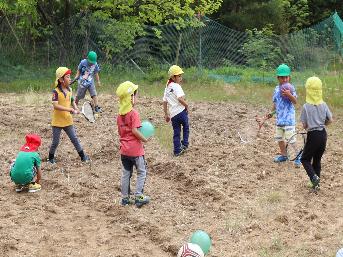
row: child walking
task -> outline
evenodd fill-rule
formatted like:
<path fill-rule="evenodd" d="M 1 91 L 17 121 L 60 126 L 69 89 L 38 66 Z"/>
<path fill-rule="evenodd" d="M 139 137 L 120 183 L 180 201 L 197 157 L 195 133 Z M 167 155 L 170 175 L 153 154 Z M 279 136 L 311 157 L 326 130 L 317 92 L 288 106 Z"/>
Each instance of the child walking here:
<path fill-rule="evenodd" d="M 122 197 L 121 204 L 124 206 L 132 203 L 135 203 L 138 208 L 150 202 L 150 198 L 143 193 L 147 172 L 146 162 L 144 156 L 144 150 L 142 142 L 147 142 L 147 139 L 142 135 L 138 129 L 141 127 L 141 122 L 139 114 L 133 107 L 134 107 L 137 96 L 137 92 L 138 86 L 129 81 L 127 81 L 120 84 L 116 91 L 116 93 L 119 98 L 119 114 L 117 117 L 118 132 L 120 140 L 120 150 L 122 166 L 121 191 Z M 136 167 L 137 175 L 135 198 L 134 202 L 130 198 L 130 182 L 132 175 L 134 166 Z"/>
<path fill-rule="evenodd" d="M 16 192 L 21 192 L 24 188 L 28 188 L 28 192 L 36 192 L 41 190 L 40 180 L 42 176 L 41 168 L 41 159 L 38 150 L 41 144 L 41 139 L 39 135 L 33 134 L 27 134 L 25 138 L 26 142 L 20 149 L 20 151 L 17 155 L 15 160 L 11 163 L 10 174 L 11 179 L 15 184 L 15 188 Z"/>
<path fill-rule="evenodd" d="M 101 113 L 102 111 L 101 107 L 98 106 L 98 102 L 97 93 L 94 80 L 94 76 L 96 78 L 98 86 L 101 86 L 99 74 L 100 68 L 97 62 L 97 53 L 91 50 L 88 54 L 87 59 L 83 59 L 80 63 L 78 67 L 76 75 L 74 79 L 78 79 L 78 84 L 77 93 L 75 99 L 76 106 L 78 104 L 79 100 L 84 99 L 87 91 L 89 91 L 90 95 L 93 100 L 94 106 L 94 111 L 97 113 Z"/>
<path fill-rule="evenodd" d="M 291 137 L 295 132 L 295 127 L 296 123 L 295 116 L 295 108 L 294 106 L 297 102 L 297 96 L 296 91 L 293 85 L 289 83 L 291 70 L 286 64 L 280 64 L 277 69 L 277 78 L 279 83 L 276 87 L 274 91 L 273 98 L 273 103 L 272 110 L 268 117 L 270 117 L 271 113 L 276 113 L 276 126 L 275 139 L 278 143 L 280 151 L 279 155 L 275 156 L 274 162 L 278 163 L 283 162 L 289 160 L 286 151 L 286 143 Z M 301 162 L 299 158 L 293 161 L 296 167 L 301 167 Z M 289 143 L 295 143 L 294 141 Z"/>
<path fill-rule="evenodd" d="M 307 130 L 307 140 L 301 158 L 301 162 L 309 177 L 314 189 L 318 189 L 320 180 L 321 168 L 321 159 L 326 147 L 327 137 L 325 126 L 332 122 L 332 114 L 327 105 L 322 98 L 322 83 L 320 79 L 314 76 L 307 79 L 305 86 L 306 90 L 306 102 L 303 106 L 300 118 L 304 128 Z"/>
<path fill-rule="evenodd" d="M 173 129 L 173 134 L 174 156 L 180 156 L 188 148 L 189 144 L 189 128 L 188 109 L 188 105 L 185 100 L 185 94 L 180 84 L 182 80 L 182 74 L 184 73 L 180 67 L 176 65 L 172 65 L 168 71 L 169 79 L 166 85 L 163 98 L 163 105 L 166 123 L 171 120 Z M 183 137 L 181 141 L 181 127 L 183 131 Z"/>
<path fill-rule="evenodd" d="M 59 67 L 56 71 L 55 89 L 53 90 L 52 99 L 53 110 L 52 117 L 52 132 L 53 136 L 52 143 L 50 147 L 48 161 L 52 164 L 56 163 L 55 157 L 55 153 L 57 148 L 59 144 L 61 131 L 64 130 L 68 136 L 78 153 L 81 159 L 81 161 L 85 162 L 90 161 L 90 158 L 85 154 L 77 136 L 73 124 L 73 120 L 72 113 L 78 115 L 79 111 L 76 105 L 72 96 L 72 90 L 69 86 L 71 81 L 70 74 L 71 76 L 71 70 L 65 67 Z"/>

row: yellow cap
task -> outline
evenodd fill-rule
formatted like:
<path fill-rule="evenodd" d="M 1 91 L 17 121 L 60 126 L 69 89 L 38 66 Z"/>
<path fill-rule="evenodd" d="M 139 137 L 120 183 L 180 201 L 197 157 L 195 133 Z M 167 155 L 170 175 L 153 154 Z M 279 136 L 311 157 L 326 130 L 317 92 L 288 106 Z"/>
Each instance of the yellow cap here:
<path fill-rule="evenodd" d="M 180 67 L 176 65 L 172 65 L 174 66 L 171 66 L 168 72 L 169 78 L 170 78 L 176 75 L 180 75 L 184 73 Z"/>
<path fill-rule="evenodd" d="M 119 98 L 119 113 L 120 115 L 124 115 L 131 111 L 133 108 L 131 101 L 131 97 L 138 88 L 138 85 L 136 85 L 129 81 L 127 81 L 122 83 L 117 87 L 116 94 Z"/>
<path fill-rule="evenodd" d="M 306 91 L 306 102 L 310 104 L 317 105 L 323 103 L 322 94 L 322 81 L 317 77 L 313 76 L 313 77 L 308 78 L 305 85 Z"/>
<path fill-rule="evenodd" d="M 56 75 L 55 86 L 59 85 L 58 84 L 58 80 L 64 76 L 65 74 L 69 72 L 69 74 L 71 73 L 70 69 L 69 69 L 66 67 L 59 67 L 56 71 Z"/>

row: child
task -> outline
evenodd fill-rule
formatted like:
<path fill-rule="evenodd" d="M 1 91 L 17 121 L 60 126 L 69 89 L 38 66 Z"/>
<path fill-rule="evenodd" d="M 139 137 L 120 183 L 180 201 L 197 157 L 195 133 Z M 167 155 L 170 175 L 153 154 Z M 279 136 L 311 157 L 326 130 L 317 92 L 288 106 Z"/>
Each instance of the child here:
<path fill-rule="evenodd" d="M 188 148 L 189 144 L 189 132 L 188 109 L 188 105 L 185 100 L 185 94 L 180 84 L 182 80 L 182 74 L 184 73 L 180 67 L 176 65 L 172 65 L 168 71 L 169 79 L 166 85 L 163 98 L 163 104 L 166 122 L 172 121 L 173 132 L 174 132 L 173 138 L 174 152 L 174 156 L 180 156 Z M 181 140 L 181 125 L 183 129 L 183 140 Z"/>
<path fill-rule="evenodd" d="M 137 129 L 141 127 L 141 123 L 139 114 L 134 108 L 138 86 L 127 80 L 118 86 L 116 93 L 119 98 L 119 114 L 117 118 L 118 133 L 120 138 L 120 148 L 122 167 L 121 189 L 122 199 L 121 204 L 124 206 L 133 203 L 130 198 L 130 180 L 132 176 L 133 168 L 135 166 L 137 170 L 137 179 L 135 197 L 135 203 L 138 208 L 145 204 L 149 203 L 150 197 L 143 195 L 144 188 L 147 172 L 146 164 L 144 156 L 144 150 L 142 142 L 147 142 L 147 139 Z"/>
<path fill-rule="evenodd" d="M 75 100 L 77 106 L 79 101 L 85 97 L 86 91 L 89 91 L 90 95 L 93 100 L 94 106 L 94 111 L 97 113 L 101 113 L 102 111 L 101 107 L 98 106 L 97 94 L 94 81 L 94 75 L 96 79 L 99 87 L 101 85 L 99 75 L 100 68 L 97 62 L 97 55 L 93 50 L 88 53 L 87 59 L 83 59 L 80 63 L 74 80 L 78 79 L 78 86 L 76 95 Z"/>
<path fill-rule="evenodd" d="M 306 90 L 306 102 L 303 106 L 300 118 L 304 128 L 307 130 L 307 138 L 303 153 L 302 152 L 301 162 L 309 177 L 313 187 L 315 189 L 319 188 L 321 165 L 321 159 L 326 147 L 327 137 L 325 126 L 332 122 L 332 114 L 327 105 L 322 98 L 322 81 L 317 77 L 311 77 L 307 79 L 305 86 Z"/>
<path fill-rule="evenodd" d="M 39 147 L 41 144 L 41 139 L 39 135 L 33 134 L 27 134 L 25 138 L 26 142 L 21 148 L 15 160 L 11 163 L 10 174 L 11 180 L 15 183 L 16 187 L 16 192 L 21 192 L 24 188 L 28 187 L 28 192 L 36 192 L 41 190 L 40 180 L 42 175 L 40 167 L 41 165 L 41 159 L 39 153 L 37 152 Z"/>
<path fill-rule="evenodd" d="M 274 91 L 273 98 L 273 105 L 271 113 L 276 113 L 276 130 L 275 139 L 278 143 L 280 150 L 280 155 L 278 155 L 274 158 L 274 162 L 278 163 L 283 162 L 289 160 L 286 151 L 286 141 L 290 139 L 293 134 L 295 134 L 295 105 L 297 101 L 297 95 L 295 89 L 293 85 L 289 84 L 290 80 L 290 75 L 291 69 L 285 64 L 280 64 L 277 69 L 277 78 L 279 83 L 276 87 Z M 294 161 L 295 167 L 301 167 L 300 157 Z M 268 117 L 272 116 L 268 113 Z M 294 141 L 289 143 L 295 143 Z"/>
<path fill-rule="evenodd" d="M 55 160 L 54 156 L 60 140 L 60 135 L 62 130 L 64 130 L 73 144 L 77 151 L 81 159 L 81 161 L 86 162 L 90 161 L 89 157 L 85 154 L 77 136 L 73 124 L 73 119 L 71 114 L 78 114 L 79 111 L 72 97 L 72 90 L 69 86 L 71 81 L 70 77 L 71 73 L 71 70 L 65 67 L 59 67 L 56 71 L 55 89 L 53 90 L 52 101 L 53 106 L 52 123 L 52 128 L 53 138 L 51 146 L 49 152 L 49 156 L 48 160 L 51 164 L 55 164 Z"/>

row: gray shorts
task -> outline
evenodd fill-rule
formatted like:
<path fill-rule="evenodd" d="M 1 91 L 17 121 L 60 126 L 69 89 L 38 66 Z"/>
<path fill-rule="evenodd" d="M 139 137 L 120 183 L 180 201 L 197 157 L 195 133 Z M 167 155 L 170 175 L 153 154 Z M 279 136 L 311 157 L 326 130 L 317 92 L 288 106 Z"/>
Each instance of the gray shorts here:
<path fill-rule="evenodd" d="M 78 86 L 76 96 L 78 100 L 84 99 L 85 97 L 86 92 L 89 91 L 91 97 L 93 97 L 97 95 L 96 88 L 95 89 L 95 85 L 93 82 L 91 85 L 87 85 L 85 86 L 80 82 L 78 80 Z"/>

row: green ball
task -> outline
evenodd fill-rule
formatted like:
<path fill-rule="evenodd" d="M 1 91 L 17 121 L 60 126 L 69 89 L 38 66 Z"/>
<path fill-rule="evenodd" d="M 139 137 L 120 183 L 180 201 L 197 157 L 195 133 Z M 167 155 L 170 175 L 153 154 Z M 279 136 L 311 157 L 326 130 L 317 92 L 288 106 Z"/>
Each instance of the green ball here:
<path fill-rule="evenodd" d="M 204 254 L 206 254 L 209 252 L 211 245 L 211 240 L 209 236 L 206 232 L 201 230 L 198 230 L 194 232 L 191 237 L 190 242 L 195 244 L 199 245 L 202 250 L 203 250 Z"/>
<path fill-rule="evenodd" d="M 150 121 L 144 120 L 141 125 L 141 126 L 138 130 L 142 133 L 145 138 L 148 138 L 154 135 L 155 131 L 155 130 L 154 126 L 149 122 Z"/>

